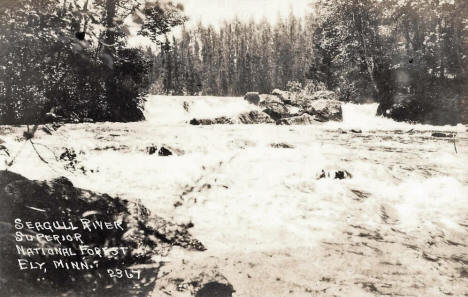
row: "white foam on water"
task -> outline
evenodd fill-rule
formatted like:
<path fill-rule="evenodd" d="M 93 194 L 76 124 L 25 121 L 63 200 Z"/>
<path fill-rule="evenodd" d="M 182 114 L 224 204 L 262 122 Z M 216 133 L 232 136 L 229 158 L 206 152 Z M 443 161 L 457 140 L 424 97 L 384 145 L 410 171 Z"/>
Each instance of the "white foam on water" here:
<path fill-rule="evenodd" d="M 330 128 L 354 129 L 369 130 L 400 130 L 407 131 L 413 129 L 413 130 L 430 131 L 435 130 L 442 131 L 457 131 L 464 132 L 466 128 L 464 125 L 451 126 L 447 125 L 443 126 L 438 126 L 422 124 L 416 124 L 404 122 L 398 122 L 386 117 L 377 115 L 378 103 L 361 104 L 349 103 L 342 104 L 343 116 L 343 122 L 331 122 L 324 124 Z"/>
<path fill-rule="evenodd" d="M 148 97 L 145 107 L 145 117 L 147 121 L 152 124 L 179 124 L 186 123 L 192 119 L 206 119 L 219 117 L 223 116 L 228 117 L 233 117 L 241 113 L 257 109 L 255 105 L 250 104 L 242 98 L 238 97 L 186 96 L 163 96 L 153 95 Z"/>
<path fill-rule="evenodd" d="M 185 223 L 192 221 L 195 226 L 191 232 L 211 250 L 226 251 L 252 251 L 291 247 L 311 246 L 329 237 L 340 237 L 349 217 L 364 226 L 382 226 L 380 214 L 382 205 L 393 218 L 398 230 L 420 232 L 436 230 L 455 233 L 468 212 L 468 174 L 466 168 L 468 157 L 466 133 L 461 133 L 457 154 L 453 148 L 453 144 L 443 139 L 430 138 L 430 133 L 397 134 L 392 131 L 416 129 L 465 131 L 465 126 L 443 127 L 402 123 L 376 116 L 377 104 L 343 104 L 343 121 L 306 126 L 246 125 L 219 125 L 196 127 L 185 123 L 193 118 L 209 118 L 234 115 L 258 108 L 241 98 L 148 96 L 145 113 L 147 121 L 136 123 L 105 123 L 66 125 L 51 136 L 39 131 L 35 142 L 46 145 L 58 154 L 66 147 L 85 152 L 78 155 L 84 167 L 98 170 L 85 175 L 78 172 L 71 173 L 63 169 L 63 163 L 56 162 L 50 152 L 40 145 L 38 149 L 49 162 L 49 166 L 41 162 L 30 145 L 20 154 L 11 170 L 34 179 L 49 179 L 62 175 L 68 177 L 76 186 L 129 199 L 142 199 L 144 204 L 161 216 Z M 160 157 L 148 154 L 145 149 L 151 145 L 167 145 L 185 152 L 180 156 Z M 22 142 L 15 140 L 24 131 L 23 127 L 10 127 L 13 131 L 1 136 L 12 154 L 19 152 Z M 322 169 L 329 170 L 348 170 L 353 176 L 352 180 L 316 179 Z M 368 197 L 361 202 L 356 202 L 352 189 L 368 193 Z M 363 134 L 343 133 L 329 130 L 354 128 L 363 130 Z M 183 192 L 193 188 L 180 207 L 173 207 Z M 295 147 L 291 149 L 272 148 L 271 143 L 285 143 Z M 368 130 L 387 130 L 383 133 L 367 133 Z M 125 147 L 125 149 L 95 149 L 106 147 Z M 183 108 L 187 101 L 188 111 Z M 1 155 L 0 166 L 4 163 Z"/>

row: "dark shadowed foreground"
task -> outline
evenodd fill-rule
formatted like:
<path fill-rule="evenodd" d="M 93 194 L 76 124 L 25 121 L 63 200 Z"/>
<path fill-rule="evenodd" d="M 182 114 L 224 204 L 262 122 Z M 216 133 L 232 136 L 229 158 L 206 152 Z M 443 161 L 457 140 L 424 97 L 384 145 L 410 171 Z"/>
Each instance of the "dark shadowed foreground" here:
<path fill-rule="evenodd" d="M 159 268 L 162 264 L 151 260 L 155 256 L 166 256 L 173 246 L 180 246 L 187 249 L 204 250 L 204 246 L 189 234 L 186 226 L 178 226 L 150 213 L 143 205 L 77 188 L 66 178 L 60 178 L 49 182 L 29 180 L 20 175 L 6 171 L 0 171 L 0 214 L 1 232 L 0 297 L 41 296 L 94 296 L 98 297 L 107 296 L 146 296 L 153 288 Z M 60 244 L 37 237 L 32 241 L 18 240 L 15 236 L 17 219 L 34 222 L 72 222 L 82 236 L 82 241 L 68 241 Z M 67 248 L 76 255 L 71 257 L 37 254 L 31 256 L 19 255 L 17 245 L 27 248 Z M 142 271 L 140 279 L 110 278 L 107 269 L 131 269 L 140 264 L 147 264 Z M 96 248 L 128 247 L 125 252 L 114 255 L 108 254 L 104 257 L 88 254 L 84 255 L 80 254 L 80 245 Z M 121 228 L 88 231 L 80 224 L 82 219 L 105 222 L 116 222 Z M 93 268 L 86 271 L 73 269 L 54 269 L 52 262 L 61 259 L 68 262 L 86 262 Z M 19 269 L 18 259 L 26 259 L 31 263 L 46 263 L 47 272 L 39 270 Z M 64 230 L 56 230 L 30 231 L 25 233 L 35 236 L 38 232 L 49 235 L 61 235 L 74 234 Z"/>

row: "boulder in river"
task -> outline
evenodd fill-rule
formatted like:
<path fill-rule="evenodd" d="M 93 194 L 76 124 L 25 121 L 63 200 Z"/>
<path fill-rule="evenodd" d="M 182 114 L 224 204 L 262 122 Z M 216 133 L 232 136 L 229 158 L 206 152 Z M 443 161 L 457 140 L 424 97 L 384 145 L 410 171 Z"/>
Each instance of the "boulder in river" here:
<path fill-rule="evenodd" d="M 339 99 L 336 93 L 332 91 L 326 90 L 322 91 L 319 91 L 315 92 L 306 99 L 315 100 L 334 100 L 338 101 Z"/>
<path fill-rule="evenodd" d="M 160 156 L 170 156 L 174 154 L 167 148 L 163 146 L 159 149 L 158 154 Z"/>
<path fill-rule="evenodd" d="M 291 116 L 287 107 L 281 102 L 276 102 L 273 101 L 269 102 L 265 102 L 263 105 L 263 112 L 267 114 L 276 121 L 277 120 L 279 120 L 284 117 L 289 117 Z"/>
<path fill-rule="evenodd" d="M 301 108 L 293 105 L 286 104 L 277 98 L 268 95 L 263 98 L 259 105 L 263 108 L 263 112 L 267 114 L 276 121 L 285 118 L 297 116 L 302 114 L 305 112 Z"/>
<path fill-rule="evenodd" d="M 277 123 L 277 124 L 282 125 L 308 125 L 315 124 L 319 123 L 319 122 L 315 116 L 312 116 L 308 114 L 303 114 L 303 115 L 291 117 L 280 119 Z"/>
<path fill-rule="evenodd" d="M 243 124 L 256 124 L 273 123 L 275 122 L 269 115 L 263 112 L 254 110 L 254 111 L 247 112 L 243 113 L 238 116 L 238 121 Z"/>
<path fill-rule="evenodd" d="M 298 95 L 298 94 L 292 92 L 280 90 L 281 89 L 275 89 L 272 91 L 272 95 L 274 95 L 278 97 L 283 103 L 293 105 L 297 105 L 296 102 Z"/>
<path fill-rule="evenodd" d="M 212 119 L 192 119 L 190 122 L 191 125 L 206 125 L 225 124 L 234 124 L 234 121 L 230 118 L 226 117 L 222 116 L 224 117 L 220 117 Z"/>
<path fill-rule="evenodd" d="M 260 97 L 258 92 L 249 92 L 245 94 L 244 99 L 250 103 L 253 104 L 258 105 L 260 101 Z"/>
<path fill-rule="evenodd" d="M 261 94 L 260 97 L 259 107 L 265 107 L 269 105 L 270 104 L 275 103 L 280 104 L 284 104 L 282 100 L 278 97 L 274 95 L 268 94 Z"/>
<path fill-rule="evenodd" d="M 452 133 L 435 132 L 434 131 L 431 135 L 432 137 L 445 138 L 452 138 L 456 135 Z"/>
<path fill-rule="evenodd" d="M 295 148 L 294 145 L 291 145 L 287 143 L 282 142 L 278 143 L 273 143 L 269 145 L 273 148 L 281 149 L 279 148 L 284 149 L 293 149 Z"/>
<path fill-rule="evenodd" d="M 329 121 L 342 121 L 342 111 L 341 102 L 336 100 L 330 100 L 320 99 L 318 100 L 308 101 L 304 107 L 308 114 L 316 116 L 317 120 L 322 122 Z"/>
<path fill-rule="evenodd" d="M 322 170 L 318 176 L 317 179 L 322 179 L 326 178 L 339 179 L 339 180 L 352 178 L 352 174 L 346 170 L 336 170 L 328 171 Z"/>

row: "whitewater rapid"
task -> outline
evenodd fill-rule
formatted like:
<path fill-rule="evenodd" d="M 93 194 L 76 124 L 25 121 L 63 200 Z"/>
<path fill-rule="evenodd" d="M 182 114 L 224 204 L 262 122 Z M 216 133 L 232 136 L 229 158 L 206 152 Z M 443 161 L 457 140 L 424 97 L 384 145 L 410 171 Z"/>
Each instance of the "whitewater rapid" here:
<path fill-rule="evenodd" d="M 44 180 L 65 176 L 77 187 L 132 200 L 140 200 L 155 214 L 181 224 L 192 224 L 191 233 L 208 248 L 202 253 L 171 255 L 175 260 L 165 263 L 169 279 L 185 279 L 186 275 L 197 276 L 211 263 L 232 282 L 239 296 L 272 296 L 276 294 L 301 297 L 323 279 L 318 296 L 342 295 L 345 291 L 349 297 L 375 296 L 375 292 L 368 293 L 365 288 L 375 288 L 390 296 L 443 296 L 438 292 L 449 292 L 451 296 L 463 296 L 468 286 L 467 277 L 458 278 L 467 261 L 468 231 L 468 134 L 465 126 L 435 126 L 400 123 L 376 116 L 377 104 L 343 104 L 343 121 L 303 126 L 286 126 L 270 124 L 193 126 L 188 123 L 192 118 L 208 118 L 235 115 L 258 108 L 240 98 L 148 96 L 145 110 L 146 121 L 134 123 L 94 123 L 66 124 L 50 136 L 39 128 L 34 140 L 37 150 L 48 163 L 41 161 L 33 147 L 21 140 L 26 127 L 0 126 L 0 138 L 16 160 L 10 170 L 31 179 Z M 67 150 L 76 151 L 76 167 L 86 171 L 66 169 L 67 162 L 55 159 Z M 344 169 L 353 176 L 347 179 L 318 178 L 323 171 L 332 172 Z M 432 137 L 432 131 L 457 131 L 456 138 Z M 165 157 L 150 153 L 149 149 L 164 147 L 175 153 Z M 10 157 L 0 154 L 0 170 L 5 163 Z M 157 283 L 164 287 L 155 296 L 167 288 L 167 283 L 159 278 Z M 363 133 L 355 133 L 349 129 L 361 129 Z M 361 285 L 364 280 L 370 280 L 368 286 Z M 265 288 L 274 288 L 274 292 L 265 292 Z M 297 295 L 289 294 L 291 287 Z M 283 267 L 290 267 L 286 275 Z"/>
<path fill-rule="evenodd" d="M 177 125 L 186 124 L 193 118 L 202 119 L 200 118 L 233 117 L 244 112 L 248 112 L 254 110 L 260 110 L 257 106 L 250 104 L 241 97 L 187 96 L 165 96 L 153 95 L 147 97 L 144 112 L 147 123 L 153 125 Z M 397 130 L 407 131 L 412 129 L 426 131 L 446 131 L 463 132 L 467 129 L 463 125 L 453 126 L 437 126 L 418 124 L 414 124 L 399 122 L 377 115 L 378 103 L 363 104 L 347 103 L 342 104 L 343 116 L 343 122 L 329 122 L 320 127 L 330 129 L 359 129 L 368 131 L 371 130 L 384 130 L 388 131 Z"/>

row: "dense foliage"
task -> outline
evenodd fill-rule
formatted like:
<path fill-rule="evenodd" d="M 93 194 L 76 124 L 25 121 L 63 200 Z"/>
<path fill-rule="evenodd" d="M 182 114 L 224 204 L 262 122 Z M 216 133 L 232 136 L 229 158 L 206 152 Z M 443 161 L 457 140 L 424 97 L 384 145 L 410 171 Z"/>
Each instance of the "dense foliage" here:
<path fill-rule="evenodd" d="M 201 24 L 190 30 L 183 28 L 180 38 L 165 41 L 161 46 L 160 51 L 155 60 L 153 74 L 156 79 L 156 91 L 177 94 L 242 95 L 249 91 L 269 92 L 274 88 L 285 88 L 288 81 L 304 82 L 311 62 L 313 48 L 310 45 L 312 40 L 311 19 L 301 20 L 292 15 L 286 20 L 278 18 L 276 25 L 272 25 L 265 19 L 257 23 L 253 21 L 246 23 L 236 20 L 224 23 L 218 30 L 211 26 L 206 27 Z"/>
<path fill-rule="evenodd" d="M 185 19 L 179 7 L 169 3 L 150 4 L 142 0 L 2 0 L 0 7 L 0 123 L 12 124 L 25 123 L 41 123 L 59 118 L 70 121 L 79 121 L 86 119 L 96 121 L 130 121 L 142 119 L 143 115 L 140 106 L 149 86 L 148 75 L 152 62 L 143 51 L 128 47 L 129 25 L 141 25 L 142 33 L 156 39 L 159 34 L 168 32 L 171 27 L 182 23 Z"/>
<path fill-rule="evenodd" d="M 359 102 L 374 101 L 380 102 L 379 113 L 386 113 L 390 108 L 394 119 L 438 123 L 456 123 L 468 120 L 467 82 L 468 60 L 468 4 L 463 0 L 336 0 L 332 1 L 318 0 L 312 2 L 311 14 L 302 19 L 291 15 L 285 19 L 279 18 L 274 25 L 265 21 L 244 23 L 236 20 L 226 23 L 218 30 L 201 25 L 189 31 L 184 30 L 180 38 L 161 44 L 161 50 L 154 60 L 153 76 L 156 81 L 155 89 L 161 92 L 179 94 L 242 95 L 249 91 L 269 92 L 275 88 L 286 88 L 288 81 L 295 81 L 304 85 L 307 80 L 322 83 L 329 89 L 337 92 L 342 100 Z"/>

